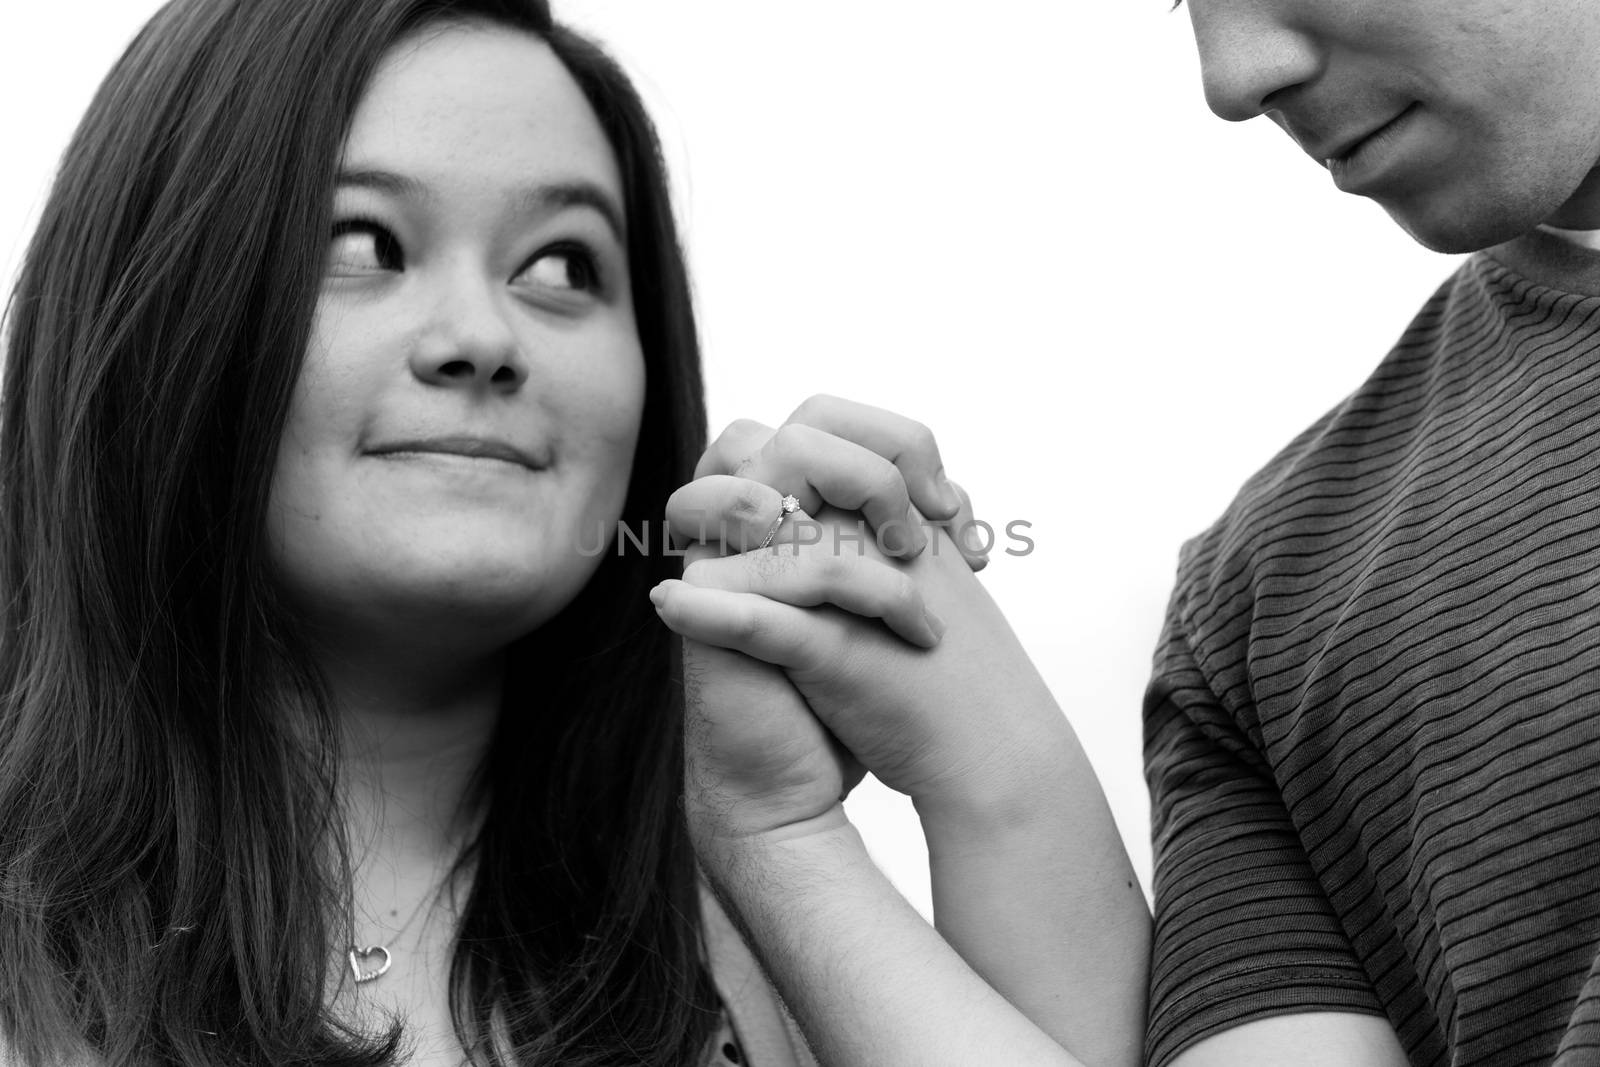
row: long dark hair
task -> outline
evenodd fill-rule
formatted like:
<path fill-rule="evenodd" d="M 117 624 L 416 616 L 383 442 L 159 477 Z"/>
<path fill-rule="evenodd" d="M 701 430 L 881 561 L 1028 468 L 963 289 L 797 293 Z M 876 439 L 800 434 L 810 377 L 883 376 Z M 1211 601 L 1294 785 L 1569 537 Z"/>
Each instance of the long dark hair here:
<path fill-rule="evenodd" d="M 351 1033 L 326 1010 L 349 925 L 348 865 L 340 851 L 337 726 L 270 576 L 262 533 L 274 457 L 320 286 L 335 169 L 350 117 L 378 61 L 399 39 L 438 18 L 485 18 L 544 38 L 578 82 L 608 135 L 623 174 L 635 310 L 647 367 L 647 397 L 623 520 L 636 528 L 660 515 L 669 491 L 689 476 L 704 441 L 700 373 L 689 291 L 655 133 L 629 81 L 597 47 L 552 21 L 542 0 L 174 0 L 147 25 L 103 83 L 65 156 L 8 308 L 0 460 L 0 1045 L 31 1064 L 86 1056 L 108 1064 L 370 1065 L 393 1061 L 403 1036 Z M 636 552 L 608 557 L 573 605 L 511 652 L 500 731 L 482 775 L 485 822 L 469 853 L 477 874 L 464 906 L 449 982 L 457 1031 L 477 1060 L 499 1064 L 681 1064 L 701 1053 L 715 1019 L 717 1001 L 702 956 L 694 864 L 680 813 L 681 723 L 672 646 L 645 597 L 675 560 Z"/>

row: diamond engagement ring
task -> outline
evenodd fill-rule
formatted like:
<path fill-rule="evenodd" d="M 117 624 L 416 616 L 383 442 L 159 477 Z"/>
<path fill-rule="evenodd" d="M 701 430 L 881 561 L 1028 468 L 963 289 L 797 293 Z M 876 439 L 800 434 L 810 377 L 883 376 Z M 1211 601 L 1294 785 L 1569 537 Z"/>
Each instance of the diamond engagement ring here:
<path fill-rule="evenodd" d="M 784 521 L 786 517 L 798 510 L 800 501 L 792 495 L 784 495 L 780 503 L 780 511 L 757 550 L 769 547 Z"/>

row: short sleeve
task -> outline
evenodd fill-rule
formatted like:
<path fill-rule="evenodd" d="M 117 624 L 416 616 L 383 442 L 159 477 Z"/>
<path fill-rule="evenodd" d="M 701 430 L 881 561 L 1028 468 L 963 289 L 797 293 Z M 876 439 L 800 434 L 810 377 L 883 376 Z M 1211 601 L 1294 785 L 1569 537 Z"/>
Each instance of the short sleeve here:
<path fill-rule="evenodd" d="M 1312 868 L 1264 757 L 1213 691 L 1196 659 L 1184 621 L 1181 587 L 1168 614 L 1144 706 L 1145 769 L 1152 800 L 1155 924 L 1145 1062 L 1160 1067 L 1199 1038 L 1256 1019 L 1302 1011 L 1333 1010 L 1383 1014 L 1372 988 Z"/>

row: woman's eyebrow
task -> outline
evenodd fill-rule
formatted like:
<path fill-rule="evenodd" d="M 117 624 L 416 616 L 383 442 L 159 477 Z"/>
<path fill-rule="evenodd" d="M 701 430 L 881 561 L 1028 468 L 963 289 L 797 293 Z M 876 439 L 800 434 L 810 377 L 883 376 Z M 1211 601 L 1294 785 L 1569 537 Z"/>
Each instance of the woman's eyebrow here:
<path fill-rule="evenodd" d="M 582 180 L 539 184 L 528 187 L 519 194 L 519 206 L 530 214 L 568 207 L 588 207 L 600 215 L 619 243 L 626 244 L 626 231 L 622 211 L 610 193 L 597 184 Z"/>
<path fill-rule="evenodd" d="M 381 169 L 360 168 L 339 171 L 336 177 L 335 184 L 337 188 L 356 188 L 373 190 L 397 198 L 423 203 L 433 202 L 438 198 L 426 185 L 416 179 Z"/>
<path fill-rule="evenodd" d="M 622 211 L 611 194 L 596 183 L 581 179 L 533 184 L 517 190 L 514 195 L 519 211 L 531 214 L 569 207 L 587 207 L 599 214 L 618 241 L 626 243 L 626 233 Z M 340 171 L 336 178 L 336 187 L 369 189 L 412 202 L 426 204 L 438 201 L 438 194 L 426 184 L 414 178 L 383 169 L 358 168 Z"/>

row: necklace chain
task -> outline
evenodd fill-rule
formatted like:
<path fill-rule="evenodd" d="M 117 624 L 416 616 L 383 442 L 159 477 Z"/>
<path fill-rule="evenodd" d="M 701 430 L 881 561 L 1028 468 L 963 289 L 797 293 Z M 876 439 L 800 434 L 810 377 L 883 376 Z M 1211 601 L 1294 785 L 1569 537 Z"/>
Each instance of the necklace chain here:
<path fill-rule="evenodd" d="M 387 936 L 384 942 L 365 946 L 350 945 L 346 956 L 355 984 L 360 985 L 378 980 L 389 970 L 394 958 L 389 945 L 398 942 L 425 910 L 431 910 L 449 877 L 449 871 L 419 901 L 403 924 Z M 381 955 L 381 962 L 370 968 L 364 964 L 374 955 Z"/>

